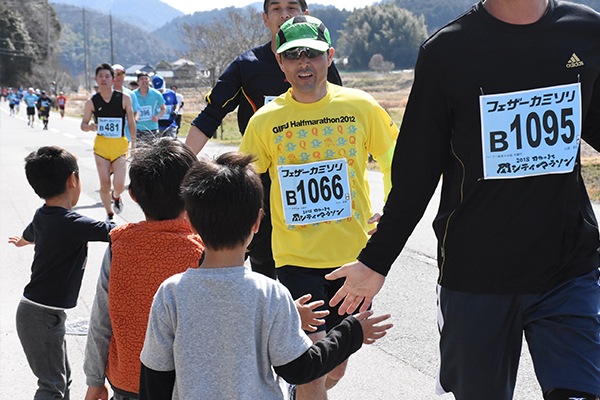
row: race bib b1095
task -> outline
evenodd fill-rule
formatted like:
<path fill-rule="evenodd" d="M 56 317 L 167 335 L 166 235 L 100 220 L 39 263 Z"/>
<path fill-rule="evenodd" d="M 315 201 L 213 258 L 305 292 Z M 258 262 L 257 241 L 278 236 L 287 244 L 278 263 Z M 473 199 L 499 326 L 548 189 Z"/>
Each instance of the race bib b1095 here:
<path fill-rule="evenodd" d="M 502 179 L 572 172 L 575 164 L 580 142 L 582 120 L 581 111 L 581 89 L 579 83 L 503 94 L 480 96 L 480 106 L 484 179 Z"/>

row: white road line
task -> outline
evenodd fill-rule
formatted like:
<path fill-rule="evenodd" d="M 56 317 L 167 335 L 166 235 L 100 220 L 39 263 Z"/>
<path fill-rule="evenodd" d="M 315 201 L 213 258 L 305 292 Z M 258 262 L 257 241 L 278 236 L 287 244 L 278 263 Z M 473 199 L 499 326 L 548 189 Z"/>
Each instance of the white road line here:
<path fill-rule="evenodd" d="M 91 146 L 94 146 L 94 141 L 89 140 L 85 139 L 84 139 L 81 141 Z"/>
<path fill-rule="evenodd" d="M 75 139 L 78 137 L 76 136 L 71 134 L 63 133 L 63 137 L 64 136 L 68 138 Z"/>

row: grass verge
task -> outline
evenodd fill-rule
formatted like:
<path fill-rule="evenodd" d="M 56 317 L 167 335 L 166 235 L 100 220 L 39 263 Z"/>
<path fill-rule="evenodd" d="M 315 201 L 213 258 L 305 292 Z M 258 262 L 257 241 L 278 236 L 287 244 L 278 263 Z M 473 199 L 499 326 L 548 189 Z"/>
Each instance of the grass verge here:
<path fill-rule="evenodd" d="M 600 201 L 600 157 L 596 157 L 592 158 L 582 158 L 582 174 L 587 191 L 589 197 L 592 202 L 599 203 Z"/>

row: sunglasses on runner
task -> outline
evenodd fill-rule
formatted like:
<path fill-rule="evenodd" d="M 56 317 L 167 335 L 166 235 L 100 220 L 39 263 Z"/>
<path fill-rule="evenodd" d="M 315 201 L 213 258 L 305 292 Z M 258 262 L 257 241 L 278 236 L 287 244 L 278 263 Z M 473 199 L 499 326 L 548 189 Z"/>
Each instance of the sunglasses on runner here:
<path fill-rule="evenodd" d="M 297 47 L 285 51 L 280 54 L 284 57 L 283 58 L 291 60 L 296 60 L 300 59 L 302 53 L 305 53 L 308 58 L 311 59 L 316 58 L 322 56 L 325 52 L 306 47 Z"/>
<path fill-rule="evenodd" d="M 126 72 L 117 72 L 116 75 L 117 76 L 119 77 L 127 75 L 124 73 Z"/>

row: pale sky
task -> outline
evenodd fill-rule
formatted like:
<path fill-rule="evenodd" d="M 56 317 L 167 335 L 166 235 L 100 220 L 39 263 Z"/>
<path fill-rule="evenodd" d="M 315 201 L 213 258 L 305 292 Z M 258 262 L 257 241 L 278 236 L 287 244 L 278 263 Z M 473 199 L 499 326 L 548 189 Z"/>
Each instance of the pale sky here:
<path fill-rule="evenodd" d="M 204 0 L 197 1 L 183 0 L 162 0 L 162 1 L 179 10 L 187 14 L 193 13 L 197 11 L 206 11 L 218 8 L 224 8 L 232 6 L 237 7 L 242 7 L 257 2 L 257 0 L 222 0 L 215 2 Z M 328 5 L 334 5 L 340 8 L 346 8 L 347 10 L 351 10 L 355 8 L 361 8 L 367 5 L 371 5 L 379 0 L 346 0 L 342 1 L 338 0 L 317 0 L 315 1 L 307 0 L 308 5 L 310 10 L 311 3 L 316 3 L 327 6 Z M 218 6 L 214 5 L 218 2 Z"/>

